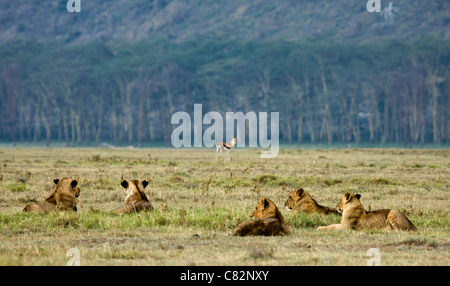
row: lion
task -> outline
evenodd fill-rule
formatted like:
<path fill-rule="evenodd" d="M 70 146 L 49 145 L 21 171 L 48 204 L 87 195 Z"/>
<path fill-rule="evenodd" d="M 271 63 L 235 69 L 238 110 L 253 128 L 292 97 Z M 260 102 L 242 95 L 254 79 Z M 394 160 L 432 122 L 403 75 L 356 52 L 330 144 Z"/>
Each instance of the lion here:
<path fill-rule="evenodd" d="M 144 190 L 149 183 L 145 180 L 141 182 L 138 180 L 132 180 L 128 181 L 126 180 L 122 180 L 121 185 L 126 191 L 127 195 L 124 201 L 125 205 L 120 207 L 115 210 L 115 213 L 130 213 L 142 211 L 153 211 L 153 206 L 145 195 Z"/>
<path fill-rule="evenodd" d="M 415 231 L 417 229 L 407 217 L 402 213 L 396 210 L 383 209 L 372 211 L 366 211 L 360 202 L 361 194 L 356 194 L 354 195 L 349 192 L 345 192 L 336 208 L 342 215 L 341 223 L 332 225 L 319 227 L 318 230 L 339 229 L 353 229 L 357 230 L 366 229 L 376 229 L 399 230 L 410 230 Z"/>
<path fill-rule="evenodd" d="M 243 222 L 239 224 L 232 234 L 234 236 L 266 236 L 285 235 L 290 233 L 289 229 L 284 225 L 284 219 L 282 215 L 275 204 L 269 199 L 262 197 L 256 206 L 255 210 L 253 211 L 252 215 L 254 219 Z"/>
<path fill-rule="evenodd" d="M 288 198 L 285 203 L 285 207 L 291 210 L 296 211 L 300 211 L 309 214 L 314 213 L 318 213 L 327 215 L 332 214 L 340 215 L 336 209 L 320 205 L 311 197 L 309 193 L 305 191 L 301 188 L 297 189 L 294 189 L 289 193 Z"/>
<path fill-rule="evenodd" d="M 55 186 L 51 194 L 47 199 L 42 202 L 36 203 L 32 202 L 25 206 L 23 210 L 25 212 L 47 212 L 57 210 L 64 210 L 77 211 L 76 203 L 78 198 L 80 194 L 80 190 L 78 186 L 78 179 L 64 178 L 60 180 L 56 178 L 53 181 Z"/>

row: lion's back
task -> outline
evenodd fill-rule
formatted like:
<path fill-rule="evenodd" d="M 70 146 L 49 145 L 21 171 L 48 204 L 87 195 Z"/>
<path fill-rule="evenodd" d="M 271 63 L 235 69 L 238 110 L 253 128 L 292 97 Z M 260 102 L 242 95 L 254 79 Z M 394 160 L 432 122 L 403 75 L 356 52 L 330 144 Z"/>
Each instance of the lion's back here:
<path fill-rule="evenodd" d="M 386 209 L 382 209 L 378 210 L 372 211 L 367 212 L 364 216 L 362 214 L 355 228 L 360 229 L 380 229 L 384 228 L 388 214 L 390 210 Z"/>
<path fill-rule="evenodd" d="M 40 203 L 32 202 L 28 203 L 23 210 L 23 212 L 48 212 L 54 210 L 56 210 L 56 204 L 53 204 L 46 201 L 42 202 L 38 202 Z"/>
<path fill-rule="evenodd" d="M 290 232 L 282 225 L 281 221 L 275 218 L 268 218 L 264 219 L 256 219 L 245 221 L 238 225 L 238 227 L 233 231 L 232 236 L 271 236 L 288 234 Z"/>
<path fill-rule="evenodd" d="M 385 227 L 390 230 L 413 230 L 413 231 L 417 230 L 417 229 L 407 217 L 402 213 L 396 210 L 391 210 L 387 216 L 386 224 Z"/>
<path fill-rule="evenodd" d="M 143 211 L 151 211 L 154 209 L 152 205 L 149 201 L 139 201 L 138 203 L 134 204 L 127 204 L 120 207 L 115 210 L 115 213 L 131 213 Z"/>

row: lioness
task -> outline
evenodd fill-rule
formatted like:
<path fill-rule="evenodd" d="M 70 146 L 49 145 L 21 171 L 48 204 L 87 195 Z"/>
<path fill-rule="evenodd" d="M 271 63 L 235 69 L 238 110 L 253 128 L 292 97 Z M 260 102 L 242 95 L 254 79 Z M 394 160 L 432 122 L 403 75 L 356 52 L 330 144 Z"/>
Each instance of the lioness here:
<path fill-rule="evenodd" d="M 50 196 L 43 202 L 37 203 L 32 202 L 25 206 L 23 210 L 25 212 L 31 212 L 35 211 L 40 212 L 47 212 L 55 210 L 70 210 L 77 211 L 76 202 L 77 204 L 77 198 L 80 194 L 80 190 L 78 186 L 78 181 L 70 178 L 64 178 L 60 180 L 55 177 L 54 182 L 55 186 Z"/>
<path fill-rule="evenodd" d="M 145 180 L 141 182 L 138 180 L 132 180 L 128 181 L 124 180 L 121 182 L 121 186 L 126 190 L 127 195 L 124 201 L 125 205 L 116 209 L 115 212 L 118 213 L 130 213 L 149 210 L 150 211 L 154 209 L 152 205 L 146 196 L 144 192 L 145 187 L 148 185 L 148 182 Z"/>
<path fill-rule="evenodd" d="M 290 233 L 289 229 L 284 225 L 284 219 L 282 215 L 274 203 L 269 199 L 262 197 L 256 207 L 252 214 L 254 219 L 243 222 L 239 224 L 232 234 L 234 236 L 265 236 L 284 235 Z"/>
<path fill-rule="evenodd" d="M 285 207 L 294 211 L 300 211 L 309 214 L 314 213 L 318 213 L 327 215 L 332 214 L 340 214 L 336 209 L 320 205 L 311 197 L 309 193 L 305 191 L 301 188 L 298 189 L 294 189 L 289 193 L 288 198 L 285 203 Z"/>
<path fill-rule="evenodd" d="M 377 229 L 400 230 L 416 230 L 416 228 L 406 216 L 400 212 L 395 210 L 384 209 L 373 211 L 366 211 L 360 201 L 361 194 L 354 195 L 347 191 L 341 199 L 337 207 L 337 210 L 342 213 L 341 223 L 332 225 L 319 227 L 318 230 L 339 229 L 353 229 L 357 230 L 362 229 Z"/>

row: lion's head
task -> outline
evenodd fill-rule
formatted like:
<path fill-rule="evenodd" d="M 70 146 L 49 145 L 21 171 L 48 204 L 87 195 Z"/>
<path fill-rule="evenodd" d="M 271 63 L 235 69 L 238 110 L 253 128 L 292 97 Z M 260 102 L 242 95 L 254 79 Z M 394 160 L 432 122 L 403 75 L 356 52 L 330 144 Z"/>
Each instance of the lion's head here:
<path fill-rule="evenodd" d="M 126 191 L 125 205 L 120 207 L 115 210 L 116 213 L 130 213 L 137 212 L 145 210 L 146 211 L 150 211 L 154 209 L 152 205 L 146 196 L 144 190 L 149 183 L 145 180 L 141 181 L 137 180 L 122 180 L 121 185 Z"/>
<path fill-rule="evenodd" d="M 78 179 L 67 178 L 59 179 L 55 178 L 53 181 L 55 186 L 51 195 L 46 200 L 46 202 L 56 204 L 57 209 L 68 210 L 72 209 L 76 211 L 77 210 L 76 205 L 76 198 L 78 198 L 80 194 L 80 189 L 78 185 Z"/>
<path fill-rule="evenodd" d="M 54 182 L 55 185 L 54 192 L 60 192 L 69 193 L 76 197 L 79 197 L 80 193 L 80 189 L 78 186 L 78 179 L 64 178 L 60 180 L 60 179 L 55 178 L 53 182 Z"/>
<path fill-rule="evenodd" d="M 352 193 L 348 192 L 346 192 L 341 198 L 337 206 L 337 211 L 342 214 L 345 210 L 347 210 L 356 206 L 361 206 L 361 204 L 359 200 L 362 197 L 360 196 L 362 195 L 358 194 L 353 195 Z"/>
<path fill-rule="evenodd" d="M 285 223 L 284 222 L 284 219 L 277 207 L 271 200 L 263 197 L 261 197 L 261 198 L 252 214 L 253 218 L 257 219 L 258 218 L 262 219 L 269 218 L 276 218 L 280 220 L 281 224 Z"/>
<path fill-rule="evenodd" d="M 126 205 L 135 204 L 141 201 L 149 201 L 144 192 L 144 190 L 149 183 L 145 180 L 141 181 L 137 180 L 122 180 L 121 185 L 125 190 L 127 195 L 125 199 L 125 203 Z"/>
<path fill-rule="evenodd" d="M 288 198 L 285 203 L 285 207 L 292 210 L 296 206 L 300 204 L 302 200 L 306 200 L 309 198 L 310 198 L 306 192 L 301 188 L 297 189 L 294 189 L 289 193 Z"/>

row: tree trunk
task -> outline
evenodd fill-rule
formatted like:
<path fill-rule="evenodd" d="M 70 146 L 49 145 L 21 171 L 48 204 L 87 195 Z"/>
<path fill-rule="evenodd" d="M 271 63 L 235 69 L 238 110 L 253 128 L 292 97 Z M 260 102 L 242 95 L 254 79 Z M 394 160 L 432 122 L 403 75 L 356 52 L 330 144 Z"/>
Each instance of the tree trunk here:
<path fill-rule="evenodd" d="M 41 106 L 40 102 L 36 102 L 35 111 L 35 120 L 34 118 L 35 124 L 34 133 L 34 137 L 33 139 L 34 143 L 37 143 L 40 138 L 41 134 Z"/>

